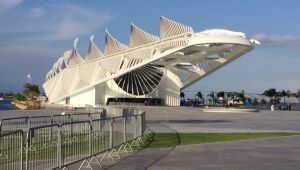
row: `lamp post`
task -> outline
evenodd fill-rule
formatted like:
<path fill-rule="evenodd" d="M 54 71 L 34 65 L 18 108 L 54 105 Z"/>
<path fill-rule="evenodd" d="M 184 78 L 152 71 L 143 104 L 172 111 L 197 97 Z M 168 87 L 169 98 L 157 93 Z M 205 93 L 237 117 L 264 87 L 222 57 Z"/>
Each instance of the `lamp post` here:
<path fill-rule="evenodd" d="M 29 84 L 31 84 L 31 75 L 29 73 L 27 76 Z"/>

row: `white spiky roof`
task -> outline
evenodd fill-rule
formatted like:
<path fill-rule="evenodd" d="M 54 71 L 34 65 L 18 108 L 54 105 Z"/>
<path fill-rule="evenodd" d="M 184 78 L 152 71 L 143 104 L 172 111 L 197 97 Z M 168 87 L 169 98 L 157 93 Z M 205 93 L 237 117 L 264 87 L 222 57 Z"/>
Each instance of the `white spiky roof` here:
<path fill-rule="evenodd" d="M 156 36 L 146 32 L 140 28 L 136 26 L 133 24 L 131 24 L 130 42 L 130 47 L 135 47 L 146 44 L 157 41 L 159 41 L 159 37 Z"/>
<path fill-rule="evenodd" d="M 162 39 L 174 36 L 188 32 L 193 32 L 193 31 L 192 27 L 181 24 L 169 19 L 165 17 L 161 16 L 160 19 L 160 38 Z"/>
<path fill-rule="evenodd" d="M 77 37 L 74 41 L 73 49 L 72 50 L 70 54 L 65 61 L 66 65 L 69 66 L 73 65 L 78 64 L 84 61 L 80 54 L 79 53 L 77 49 L 77 45 L 78 39 Z"/>
<path fill-rule="evenodd" d="M 106 30 L 105 40 L 105 44 L 104 53 L 105 55 L 114 53 L 126 50 L 127 49 L 129 48 L 124 44 L 120 42 L 116 39 L 110 35 L 110 33 Z"/>
<path fill-rule="evenodd" d="M 89 60 L 103 56 L 103 53 L 101 51 L 96 45 L 93 40 L 94 40 L 94 36 L 93 34 L 90 38 L 90 42 L 88 50 L 88 53 L 85 58 L 86 61 Z"/>

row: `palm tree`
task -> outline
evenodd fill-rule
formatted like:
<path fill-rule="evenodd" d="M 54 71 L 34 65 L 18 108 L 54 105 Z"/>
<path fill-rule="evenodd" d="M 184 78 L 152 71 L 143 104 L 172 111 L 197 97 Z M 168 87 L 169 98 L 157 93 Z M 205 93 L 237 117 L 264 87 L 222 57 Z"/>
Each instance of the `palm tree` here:
<path fill-rule="evenodd" d="M 279 104 L 281 99 L 283 96 L 282 97 L 282 92 L 278 91 L 277 93 L 276 91 L 275 100 L 277 103 L 278 104 Z"/>
<path fill-rule="evenodd" d="M 287 95 L 286 91 L 284 90 L 282 90 L 281 95 L 282 96 L 284 100 L 284 105 L 286 101 L 285 100 L 285 99 Z"/>
<path fill-rule="evenodd" d="M 214 91 L 211 91 L 207 96 L 213 99 L 215 98 L 215 94 Z"/>
<path fill-rule="evenodd" d="M 244 90 L 242 90 L 239 94 L 238 92 L 238 96 L 240 100 L 244 103 L 246 102 L 246 99 Z"/>
<path fill-rule="evenodd" d="M 275 88 L 271 88 L 269 89 L 264 91 L 262 95 L 263 95 L 269 98 L 269 102 L 271 105 L 273 97 L 277 94 L 276 91 L 276 89 Z"/>
<path fill-rule="evenodd" d="M 261 103 L 262 105 L 267 103 L 267 101 L 266 100 L 262 98 L 261 101 Z"/>
<path fill-rule="evenodd" d="M 232 99 L 234 98 L 234 92 L 226 92 L 226 97 L 227 101 L 229 98 Z"/>
<path fill-rule="evenodd" d="M 202 93 L 200 92 L 201 91 L 197 92 L 198 99 L 202 99 L 203 97 Z"/>
<path fill-rule="evenodd" d="M 253 105 L 257 105 L 258 103 L 258 98 L 254 98 L 252 102 Z"/>
<path fill-rule="evenodd" d="M 225 95 L 225 92 L 223 91 L 221 91 L 217 93 L 217 97 L 220 98 L 221 96 L 224 100 Z"/>
<path fill-rule="evenodd" d="M 203 97 L 203 96 L 201 92 L 202 91 L 198 91 L 195 96 L 195 98 L 197 98 L 199 102 Z"/>
<path fill-rule="evenodd" d="M 288 104 L 290 107 L 290 103 L 291 101 L 290 100 L 292 96 L 292 94 L 290 90 L 288 90 L 286 91 L 286 95 L 288 98 Z"/>
<path fill-rule="evenodd" d="M 215 93 L 216 92 L 212 91 L 206 96 L 210 97 L 210 98 L 213 103 L 214 106 L 215 98 Z"/>
<path fill-rule="evenodd" d="M 293 93 L 292 94 L 293 97 L 297 98 L 297 108 L 299 111 L 299 107 L 300 95 L 300 89 L 297 91 L 299 92 Z"/>
<path fill-rule="evenodd" d="M 251 104 L 253 100 L 249 97 L 246 98 L 247 103 Z"/>
<path fill-rule="evenodd" d="M 26 83 L 24 86 L 24 88 L 23 93 L 31 100 L 32 100 L 36 97 L 39 96 L 40 92 L 38 85 L 37 85 Z"/>

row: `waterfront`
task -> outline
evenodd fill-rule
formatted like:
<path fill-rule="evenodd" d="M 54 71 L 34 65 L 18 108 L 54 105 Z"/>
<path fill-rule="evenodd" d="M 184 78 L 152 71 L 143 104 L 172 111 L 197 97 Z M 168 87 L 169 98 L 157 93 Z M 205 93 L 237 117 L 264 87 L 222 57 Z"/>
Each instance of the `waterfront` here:
<path fill-rule="evenodd" d="M 11 101 L 7 100 L 0 100 L 0 110 L 15 110 L 15 108 L 11 103 Z"/>

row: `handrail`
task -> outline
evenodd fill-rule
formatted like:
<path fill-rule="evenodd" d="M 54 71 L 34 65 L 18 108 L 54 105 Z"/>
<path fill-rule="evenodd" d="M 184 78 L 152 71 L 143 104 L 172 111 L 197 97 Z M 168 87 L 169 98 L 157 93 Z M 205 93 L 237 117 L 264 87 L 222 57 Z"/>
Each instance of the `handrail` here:
<path fill-rule="evenodd" d="M 7 161 L 0 162 L 0 169 L 22 169 L 23 163 L 26 170 L 31 169 L 53 169 L 66 167 L 77 162 L 91 158 L 98 159 L 94 156 L 101 153 L 110 154 L 117 154 L 122 149 L 127 149 L 133 147 L 139 143 L 143 134 L 145 125 L 145 112 L 142 113 L 137 115 L 121 116 L 102 119 L 93 119 L 81 121 L 67 122 L 56 124 L 43 125 L 35 127 L 29 127 L 28 130 L 17 130 L 5 133 L 0 135 L 0 156 L 7 156 Z M 10 155 L 5 154 L 9 151 Z M 48 117 L 46 116 L 37 116 L 40 117 Z M 25 157 L 21 156 L 25 153 Z M 40 161 L 37 165 L 36 161 Z"/>

